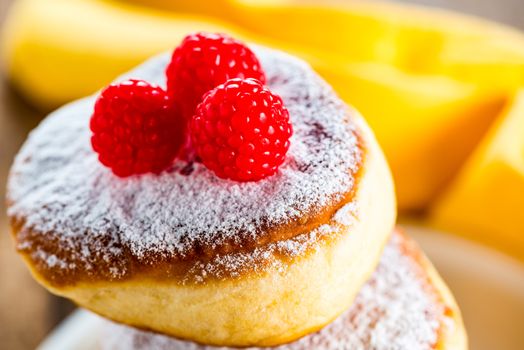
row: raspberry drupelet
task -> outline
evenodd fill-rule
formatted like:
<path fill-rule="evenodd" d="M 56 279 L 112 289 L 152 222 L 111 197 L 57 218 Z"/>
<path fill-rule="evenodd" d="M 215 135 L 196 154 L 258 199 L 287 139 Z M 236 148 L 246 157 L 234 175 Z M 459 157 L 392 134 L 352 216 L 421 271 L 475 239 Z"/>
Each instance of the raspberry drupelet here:
<path fill-rule="evenodd" d="M 128 80 L 118 84 L 112 84 L 103 90 L 96 101 L 93 114 L 90 121 L 90 128 L 92 132 L 91 143 L 102 164 L 111 169 L 113 173 L 121 177 L 125 177 L 136 174 L 150 173 L 159 173 L 168 167 L 176 156 L 184 141 L 184 130 L 180 114 L 177 110 L 176 105 L 171 102 L 166 92 L 161 88 L 141 80 Z"/>
<path fill-rule="evenodd" d="M 203 163 L 219 177 L 239 181 L 256 181 L 275 174 L 278 168 L 283 162 L 290 145 L 289 140 L 292 134 L 292 128 L 289 118 L 289 114 L 280 97 L 274 94 L 257 79 L 237 79 L 230 80 L 210 91 L 205 95 L 189 125 L 189 131 L 192 143 Z"/>
<path fill-rule="evenodd" d="M 207 33 L 201 33 L 189 34 L 173 52 L 171 61 L 166 70 L 168 94 L 181 106 L 183 116 L 188 120 L 194 115 L 196 107 L 201 101 L 204 94 L 210 90 L 232 78 L 255 78 L 264 84 L 266 79 L 258 58 L 245 44 L 225 34 Z"/>

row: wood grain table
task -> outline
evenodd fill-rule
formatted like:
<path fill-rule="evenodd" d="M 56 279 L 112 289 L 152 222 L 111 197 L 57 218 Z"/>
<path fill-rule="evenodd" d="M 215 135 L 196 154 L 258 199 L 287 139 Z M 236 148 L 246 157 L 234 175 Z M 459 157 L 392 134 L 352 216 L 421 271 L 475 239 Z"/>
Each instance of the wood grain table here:
<path fill-rule="evenodd" d="M 29 131 L 44 117 L 45 113 L 35 110 L 25 103 L 19 95 L 9 87 L 4 78 L 0 78 L 0 265 L 0 349 L 15 350 L 33 349 L 51 328 L 73 308 L 68 302 L 52 296 L 34 282 L 13 249 L 13 245 L 8 233 L 8 229 L 5 214 L 5 184 L 8 171 L 13 158 Z M 509 24 L 524 29 L 524 0 L 410 0 L 427 5 L 452 8 L 461 11 L 483 16 Z M 7 8 L 13 0 L 0 0 L 0 24 L 6 14 Z"/>

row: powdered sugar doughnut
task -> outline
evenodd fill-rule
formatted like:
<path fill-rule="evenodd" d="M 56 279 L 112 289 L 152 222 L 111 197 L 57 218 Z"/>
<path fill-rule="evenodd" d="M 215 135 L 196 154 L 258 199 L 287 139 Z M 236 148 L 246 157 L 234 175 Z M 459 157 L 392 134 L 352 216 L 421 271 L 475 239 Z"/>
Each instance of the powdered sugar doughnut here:
<path fill-rule="evenodd" d="M 382 255 L 379 265 L 371 277 L 360 291 L 353 305 L 333 322 L 317 332 L 306 336 L 294 342 L 273 348 L 279 350 L 333 350 L 338 349 L 365 350 L 388 350 L 392 349 L 413 350 L 428 350 L 432 349 L 453 350 L 467 350 L 467 341 L 459 310 L 447 288 L 433 268 L 413 241 L 403 234 L 395 231 Z M 101 350 L 225 350 L 232 348 L 221 348 L 206 346 L 140 330 L 106 321 L 99 321 L 104 322 L 103 331 L 98 342 Z M 249 348 L 249 350 L 262 350 L 262 348 Z"/>
<path fill-rule="evenodd" d="M 255 50 L 266 73 L 269 87 L 282 97 L 289 111 L 294 130 L 287 158 L 276 175 L 258 182 L 240 183 L 220 179 L 200 164 L 177 160 L 170 169 L 159 175 L 146 175 L 120 179 L 100 164 L 90 146 L 88 125 L 95 96 L 72 103 L 51 114 L 30 136 L 18 155 L 12 168 L 8 186 L 8 211 L 17 245 L 38 280 L 53 292 L 70 298 L 79 304 L 117 321 L 204 343 L 237 346 L 277 344 L 293 340 L 330 322 L 349 306 L 358 290 L 374 269 L 395 219 L 396 210 L 391 175 L 374 137 L 358 113 L 345 105 L 328 86 L 304 62 L 279 52 L 256 46 Z M 168 54 L 149 61 L 126 75 L 164 85 Z"/>

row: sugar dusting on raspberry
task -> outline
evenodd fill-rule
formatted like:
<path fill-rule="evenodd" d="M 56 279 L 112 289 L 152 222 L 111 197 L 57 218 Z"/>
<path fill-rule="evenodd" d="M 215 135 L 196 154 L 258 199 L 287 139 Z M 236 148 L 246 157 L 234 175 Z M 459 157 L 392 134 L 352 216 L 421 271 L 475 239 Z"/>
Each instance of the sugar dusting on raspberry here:
<path fill-rule="evenodd" d="M 402 349 L 425 350 L 433 349 L 438 340 L 439 334 L 443 327 L 453 327 L 453 320 L 445 315 L 446 308 L 433 286 L 429 282 L 426 274 L 415 257 L 406 253 L 404 237 L 395 234 L 385 248 L 379 265 L 373 276 L 363 287 L 351 308 L 332 323 L 320 331 L 305 337 L 293 343 L 273 348 L 282 350 L 339 349 L 365 350 L 369 349 L 380 350 Z M 191 342 L 176 340 L 167 336 L 159 335 L 104 321 L 104 330 L 100 340 L 101 349 L 152 350 L 228 350 L 223 347 L 202 346 Z M 259 348 L 249 348 L 254 350 Z"/>
<path fill-rule="evenodd" d="M 300 218 L 306 212 L 315 210 L 337 200 L 352 188 L 355 180 L 352 174 L 358 170 L 360 153 L 354 124 L 348 120 L 348 109 L 325 83 L 304 63 L 287 55 L 267 49 L 254 48 L 267 75 L 268 86 L 284 100 L 295 128 L 286 160 L 275 176 L 253 183 L 239 183 L 220 179 L 202 165 L 176 161 L 172 168 L 158 176 L 150 174 L 123 179 L 117 177 L 99 163 L 89 143 L 89 121 L 95 98 L 91 97 L 70 104 L 52 114 L 32 133 L 15 160 L 8 185 L 9 216 L 22 224 L 17 240 L 19 249 L 31 253 L 36 264 L 65 270 L 73 276 L 75 270 L 96 273 L 95 262 L 105 261 L 111 278 L 120 278 L 126 276 L 127 266 L 125 251 L 141 262 L 149 264 L 148 257 L 153 256 L 169 259 L 174 256 L 183 256 L 197 245 L 217 246 L 224 242 L 249 237 L 255 239 L 262 225 L 276 225 Z M 149 61 L 120 79 L 133 78 L 142 79 L 164 86 L 164 69 L 170 56 L 164 55 Z M 54 251 L 45 251 L 48 243 L 53 242 Z"/>

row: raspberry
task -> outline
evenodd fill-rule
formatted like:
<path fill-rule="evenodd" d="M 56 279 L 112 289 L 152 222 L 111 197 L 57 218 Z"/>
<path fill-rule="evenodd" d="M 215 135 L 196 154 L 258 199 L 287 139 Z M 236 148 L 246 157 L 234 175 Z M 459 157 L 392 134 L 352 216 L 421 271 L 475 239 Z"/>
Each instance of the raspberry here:
<path fill-rule="evenodd" d="M 182 107 L 182 113 L 188 121 L 194 114 L 197 105 L 201 102 L 203 94 L 232 78 L 255 78 L 265 84 L 265 75 L 255 54 L 244 44 L 224 34 L 198 33 L 186 36 L 173 53 L 171 61 L 166 69 L 168 94 Z"/>
<path fill-rule="evenodd" d="M 182 144 L 184 139 L 184 130 L 179 121 L 180 117 L 175 104 L 171 103 L 166 92 L 161 88 L 140 80 L 128 80 L 119 84 L 112 84 L 102 91 L 95 104 L 94 111 L 90 121 L 90 127 L 93 134 L 91 140 L 94 151 L 98 153 L 100 162 L 104 165 L 112 169 L 113 173 L 121 177 L 151 172 L 159 173 L 171 164 Z"/>
<path fill-rule="evenodd" d="M 189 125 L 189 132 L 193 146 L 204 165 L 214 172 L 218 177 L 240 181 L 256 181 L 264 178 L 273 175 L 284 160 L 290 144 L 289 140 L 292 134 L 292 128 L 289 118 L 289 114 L 280 97 L 274 94 L 260 82 L 254 79 L 238 79 L 232 79 L 210 91 L 205 95 Z"/>

